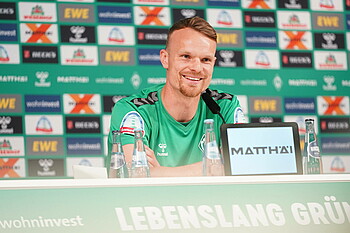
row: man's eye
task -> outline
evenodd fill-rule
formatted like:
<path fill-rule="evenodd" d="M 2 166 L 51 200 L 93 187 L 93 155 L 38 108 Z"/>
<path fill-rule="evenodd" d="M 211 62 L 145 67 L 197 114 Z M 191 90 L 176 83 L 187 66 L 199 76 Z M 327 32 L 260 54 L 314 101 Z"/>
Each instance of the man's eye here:
<path fill-rule="evenodd" d="M 182 55 L 182 57 L 187 59 L 191 57 L 188 55 Z"/>

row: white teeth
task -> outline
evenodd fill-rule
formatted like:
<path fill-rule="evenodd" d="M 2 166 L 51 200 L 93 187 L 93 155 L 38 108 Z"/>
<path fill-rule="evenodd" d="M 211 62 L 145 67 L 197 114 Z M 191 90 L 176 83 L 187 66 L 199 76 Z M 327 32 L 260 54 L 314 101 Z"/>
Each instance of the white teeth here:
<path fill-rule="evenodd" d="M 185 78 L 193 81 L 200 81 L 201 79 L 200 78 L 196 78 L 184 76 Z"/>

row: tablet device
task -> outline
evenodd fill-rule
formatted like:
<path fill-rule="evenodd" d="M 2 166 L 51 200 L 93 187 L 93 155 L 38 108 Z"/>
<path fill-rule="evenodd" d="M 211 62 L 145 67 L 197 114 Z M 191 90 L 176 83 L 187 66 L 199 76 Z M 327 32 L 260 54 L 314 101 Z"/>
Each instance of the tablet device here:
<path fill-rule="evenodd" d="M 225 175 L 229 176 L 242 175 L 291 175 L 302 174 L 302 157 L 300 149 L 300 142 L 298 130 L 298 125 L 294 122 L 277 122 L 273 123 L 258 123 L 236 124 L 222 124 L 221 129 L 222 150 L 224 161 Z"/>

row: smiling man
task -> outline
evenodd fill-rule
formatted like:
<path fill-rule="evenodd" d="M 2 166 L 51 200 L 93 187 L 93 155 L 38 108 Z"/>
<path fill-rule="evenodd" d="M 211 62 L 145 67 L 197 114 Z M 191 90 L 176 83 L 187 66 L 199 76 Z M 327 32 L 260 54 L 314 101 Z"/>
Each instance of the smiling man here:
<path fill-rule="evenodd" d="M 188 19 L 183 19 L 173 25 L 169 30 L 166 48 L 160 51 L 160 60 L 166 71 L 166 83 L 143 90 L 140 94 L 130 96 L 119 101 L 115 104 L 112 114 L 110 131 L 121 129 L 123 148 L 127 162 L 131 162 L 134 142 L 133 129 L 142 128 L 144 132 L 144 142 L 147 147 L 146 151 L 151 170 L 151 176 L 198 176 L 202 175 L 203 127 L 204 119 L 215 119 L 216 135 L 219 136 L 219 131 L 222 120 L 216 115 L 212 114 L 201 98 L 201 93 L 207 89 L 210 83 L 216 58 L 216 32 L 204 19 L 197 17 Z M 208 91 L 221 108 L 221 113 L 227 123 L 244 123 L 244 117 L 237 98 L 230 94 L 215 90 Z M 111 148 L 112 137 L 110 132 L 109 139 L 109 148 Z"/>

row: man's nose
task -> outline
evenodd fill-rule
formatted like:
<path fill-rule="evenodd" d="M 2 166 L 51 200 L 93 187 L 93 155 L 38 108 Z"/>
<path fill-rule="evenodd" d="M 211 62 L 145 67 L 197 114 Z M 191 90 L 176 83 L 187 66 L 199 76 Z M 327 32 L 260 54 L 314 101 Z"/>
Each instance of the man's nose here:
<path fill-rule="evenodd" d="M 191 60 L 190 67 L 191 70 L 196 72 L 200 72 L 202 68 L 202 64 L 199 58 L 195 58 Z"/>

